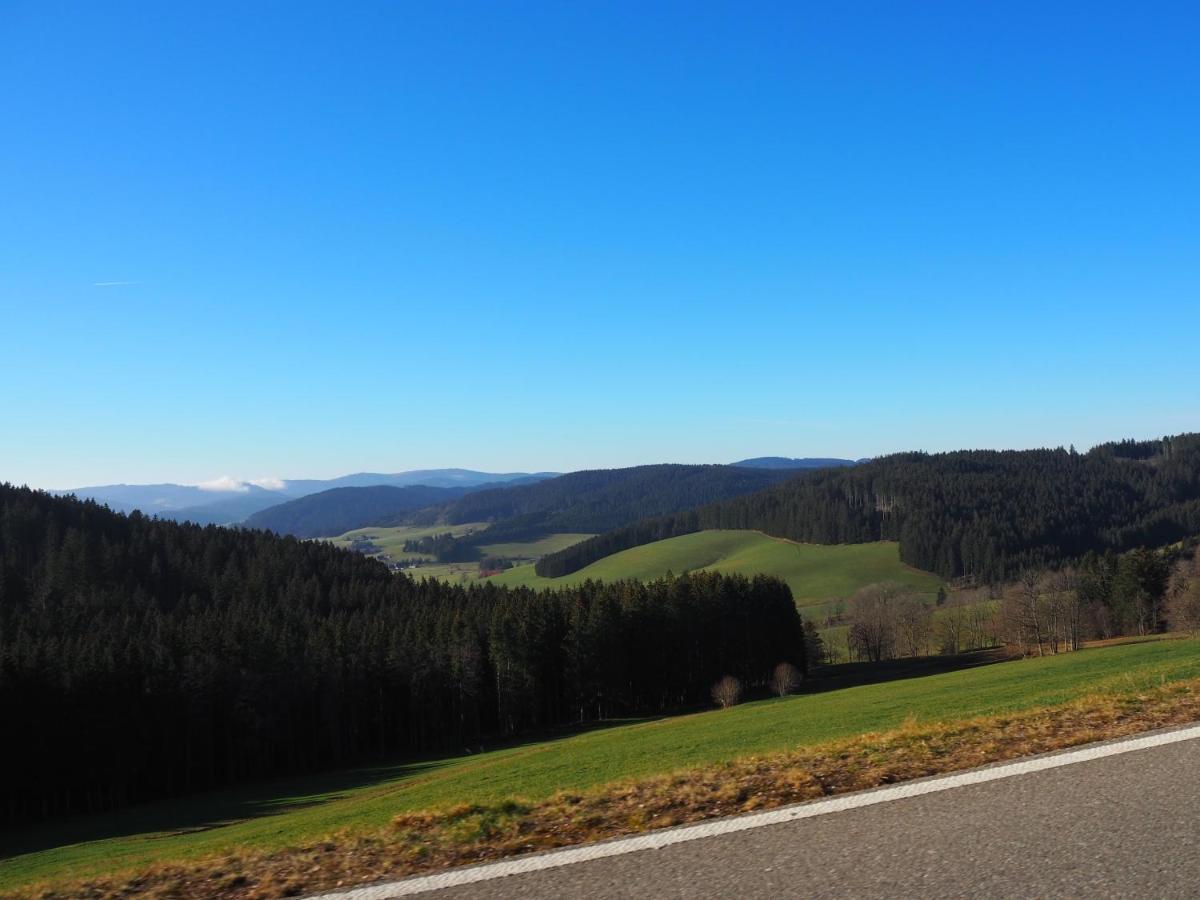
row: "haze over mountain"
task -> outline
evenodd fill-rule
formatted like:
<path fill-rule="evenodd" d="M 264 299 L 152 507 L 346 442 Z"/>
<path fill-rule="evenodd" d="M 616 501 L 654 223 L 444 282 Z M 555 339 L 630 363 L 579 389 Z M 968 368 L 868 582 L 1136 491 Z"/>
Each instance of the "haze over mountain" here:
<path fill-rule="evenodd" d="M 644 497 L 612 501 L 627 509 L 646 504 L 646 512 L 616 516 L 621 522 L 735 495 L 743 491 L 731 487 L 736 469 L 803 470 L 856 465 L 859 461 L 837 458 L 758 457 L 723 466 L 652 466 L 597 470 L 546 492 L 489 495 L 485 504 L 469 514 L 447 505 L 480 488 L 492 491 L 534 484 L 561 477 L 554 472 L 520 472 L 496 473 L 457 468 L 411 470 L 395 473 L 358 472 L 330 479 L 237 479 L 226 476 L 195 485 L 174 483 L 94 485 L 50 492 L 94 500 L 122 513 L 131 511 L 199 524 L 246 525 L 304 537 L 335 535 L 360 526 L 394 524 L 401 516 L 426 507 L 443 507 L 455 522 L 467 514 L 474 521 L 498 521 L 535 512 L 549 513 L 548 502 L 564 517 L 596 523 L 596 513 L 581 514 L 579 504 L 595 504 L 596 498 L 565 499 L 578 488 L 586 494 L 594 488 L 597 479 L 621 483 L 636 473 L 654 483 L 637 481 L 654 496 L 686 470 L 709 470 L 690 486 L 701 491 L 687 502 L 668 502 L 665 506 Z M 302 506 L 292 506 L 294 501 L 348 488 L 405 487 L 449 489 L 447 493 L 342 493 Z M 590 526 L 598 530 L 614 527 L 612 518 Z M 278 515 L 258 515 L 285 505 Z M 715 488 L 716 481 L 728 481 L 721 489 Z M 756 490 L 769 482 L 753 482 Z"/>
<path fill-rule="evenodd" d="M 415 470 L 393 473 L 355 473 L 330 479 L 263 479 L 248 481 L 224 477 L 196 485 L 165 483 L 144 485 L 122 484 L 88 486 L 50 492 L 59 495 L 72 494 L 81 499 L 90 499 L 121 512 L 141 511 L 145 514 L 200 524 L 231 524 L 240 522 L 257 512 L 288 501 L 333 488 L 384 485 L 399 487 L 413 486 L 470 488 L 485 484 L 508 483 L 526 483 L 550 477 L 555 473 L 492 473 L 456 468 Z"/>

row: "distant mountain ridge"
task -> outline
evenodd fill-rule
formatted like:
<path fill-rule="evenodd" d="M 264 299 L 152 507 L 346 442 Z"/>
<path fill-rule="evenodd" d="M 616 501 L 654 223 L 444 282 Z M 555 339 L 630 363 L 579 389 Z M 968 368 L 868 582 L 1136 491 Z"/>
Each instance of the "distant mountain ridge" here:
<path fill-rule="evenodd" d="M 606 531 L 651 515 L 660 515 L 761 490 L 791 478 L 795 473 L 718 465 L 657 464 L 616 469 L 584 470 L 528 485 L 505 485 L 468 494 L 440 508 L 422 513 L 421 524 L 494 522 L 488 533 L 490 540 L 502 535 L 515 538 L 541 533 Z"/>
<path fill-rule="evenodd" d="M 519 539 L 550 533 L 591 533 L 608 530 L 650 516 L 679 511 L 698 505 L 728 499 L 776 485 L 795 476 L 792 470 L 710 465 L 659 464 L 618 469 L 586 470 L 543 480 L 533 476 L 467 488 L 393 487 L 333 488 L 261 511 L 247 518 L 244 525 L 299 537 L 332 537 L 357 528 L 412 524 L 429 525 L 489 522 L 488 540 Z"/>
<path fill-rule="evenodd" d="M 297 479 L 278 482 L 278 486 L 266 487 L 246 481 L 221 480 L 221 486 L 166 483 L 142 485 L 132 484 L 111 484 L 50 491 L 57 496 L 70 495 L 104 504 L 116 511 L 127 513 L 138 510 L 145 514 L 200 524 L 237 524 L 261 510 L 322 491 L 344 487 L 393 486 L 462 487 L 466 488 L 503 483 L 524 484 L 551 477 L 556 473 L 492 473 L 456 468 L 415 470 L 396 473 L 355 473 L 331 479 Z"/>
<path fill-rule="evenodd" d="M 664 539 L 708 529 L 752 530 L 802 543 L 845 544 L 898 540 L 902 562 L 947 578 L 970 578 L 987 582 L 1003 581 L 1027 569 L 1057 568 L 1091 555 L 1163 546 L 1200 535 L 1200 434 L 1182 434 L 1146 441 L 1125 440 L 1099 444 L 1083 454 L 1062 448 L 1013 451 L 972 450 L 937 453 L 910 452 L 875 458 L 861 465 L 798 473 L 772 489 L 630 524 L 545 556 L 537 563 L 537 574 L 548 578 L 569 574 L 611 554 Z"/>
<path fill-rule="evenodd" d="M 373 485 L 358 487 L 339 487 L 309 495 L 261 510 L 246 518 L 243 523 L 246 527 L 262 529 L 301 538 L 332 537 L 360 527 L 398 524 L 400 519 L 412 511 L 450 502 L 479 487 L 450 487 Z"/>
<path fill-rule="evenodd" d="M 774 456 L 765 456 L 738 461 L 731 464 L 736 467 L 771 469 L 816 469 L 852 466 L 868 461 L 864 459 L 855 460 L 836 458 L 793 458 Z"/>

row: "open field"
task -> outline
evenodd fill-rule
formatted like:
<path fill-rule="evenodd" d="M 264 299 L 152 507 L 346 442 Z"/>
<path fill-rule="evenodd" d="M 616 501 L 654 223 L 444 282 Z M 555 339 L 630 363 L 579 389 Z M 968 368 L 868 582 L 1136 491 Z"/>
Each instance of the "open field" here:
<path fill-rule="evenodd" d="M 369 540 L 380 550 L 372 556 L 388 561 L 421 559 L 429 563 L 410 570 L 411 575 L 451 581 L 477 580 L 479 575 L 477 562 L 437 563 L 433 555 L 405 552 L 403 546 L 406 541 L 451 532 L 455 537 L 486 529 L 488 523 L 470 523 L 459 525 L 369 527 L 353 530 L 327 541 L 350 550 L 356 541 Z M 498 556 L 530 564 L 546 554 L 562 549 L 592 536 L 591 534 L 553 533 L 526 542 L 506 542 L 483 545 L 479 549 L 484 556 Z"/>
<path fill-rule="evenodd" d="M 0 891 L 49 877 L 66 878 L 144 866 L 156 862 L 244 850 L 270 850 L 313 841 L 335 832 L 368 832 L 387 827 L 394 814 L 471 803 L 490 803 L 516 797 L 536 801 L 562 790 L 583 790 L 621 779 L 645 777 L 894 728 L 907 724 L 947 723 L 978 716 L 1056 706 L 1093 692 L 1132 695 L 1161 684 L 1200 677 L 1200 641 L 1169 639 L 1138 641 L 1057 656 L 1002 663 L 948 673 L 748 703 L 733 709 L 611 725 L 550 740 L 536 741 L 473 755 L 420 761 L 262 785 L 25 830 L 6 837 L 0 871 Z"/>
<path fill-rule="evenodd" d="M 488 544 L 481 547 L 484 554 L 514 559 L 538 559 L 545 555 L 573 545 L 593 536 L 589 533 L 551 533 L 531 541 Z"/>
<path fill-rule="evenodd" d="M 532 568 L 532 563 L 544 555 L 572 545 L 593 536 L 589 534 L 573 533 L 551 533 L 526 542 L 509 542 L 481 545 L 479 549 L 482 556 L 496 556 L 512 560 L 524 568 Z M 437 563 L 431 557 L 423 556 L 431 562 L 407 571 L 414 577 L 436 578 L 444 581 L 463 582 L 480 580 L 478 561 L 465 562 Z M 414 559 L 415 554 L 399 554 Z"/>
<path fill-rule="evenodd" d="M 431 555 L 407 553 L 402 548 L 406 541 L 449 532 L 458 536 L 486 528 L 488 523 L 471 523 L 459 525 L 375 527 L 365 527 L 347 532 L 339 536 L 322 539 L 339 546 L 350 549 L 356 540 L 369 540 L 379 548 L 379 552 L 372 555 L 389 560 L 408 558 L 434 559 Z"/>
<path fill-rule="evenodd" d="M 517 567 L 493 577 L 496 583 L 537 587 L 565 586 L 589 579 L 610 581 L 622 578 L 649 580 L 666 574 L 708 569 L 728 573 L 777 575 L 788 583 L 798 606 L 809 609 L 810 616 L 822 617 L 832 611 L 830 601 L 847 597 L 863 585 L 883 581 L 896 581 L 923 593 L 933 594 L 941 583 L 937 576 L 911 568 L 900 562 L 898 544 L 888 542 L 846 545 L 797 544 L 751 531 L 709 530 L 640 546 L 606 557 L 573 574 L 554 579 L 537 577 L 532 566 Z"/>

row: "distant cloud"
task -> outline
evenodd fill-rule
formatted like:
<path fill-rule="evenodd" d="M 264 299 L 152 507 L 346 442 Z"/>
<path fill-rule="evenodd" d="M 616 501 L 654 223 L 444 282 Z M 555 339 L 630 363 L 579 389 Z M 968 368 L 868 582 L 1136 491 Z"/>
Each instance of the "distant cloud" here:
<path fill-rule="evenodd" d="M 93 286 L 98 287 L 110 287 L 136 285 L 141 282 L 135 281 L 105 281 L 103 282 L 97 282 L 93 283 Z"/>
<path fill-rule="evenodd" d="M 249 491 L 249 487 L 247 483 L 237 479 L 227 476 L 222 476 L 210 481 L 197 484 L 196 487 L 202 491 L 219 492 L 229 492 L 244 493 Z"/>
<path fill-rule="evenodd" d="M 287 488 L 287 481 L 273 477 L 264 477 L 266 478 L 251 479 L 248 483 L 263 489 L 273 491 L 281 491 Z"/>

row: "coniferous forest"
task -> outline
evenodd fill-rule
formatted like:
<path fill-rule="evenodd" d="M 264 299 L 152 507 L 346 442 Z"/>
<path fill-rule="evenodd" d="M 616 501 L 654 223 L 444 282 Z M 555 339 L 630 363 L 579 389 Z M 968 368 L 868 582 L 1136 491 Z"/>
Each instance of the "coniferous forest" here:
<path fill-rule="evenodd" d="M 704 703 L 715 680 L 730 674 L 752 688 L 763 686 L 782 660 L 804 667 L 802 627 L 786 585 L 776 579 L 691 575 L 645 585 L 622 582 L 549 592 L 415 581 L 359 554 L 262 532 L 197 526 L 115 513 L 95 504 L 0 484 L 0 714 L 8 739 L 0 813 L 9 824 L 181 794 L 252 778 L 344 765 L 371 758 L 468 749 L 524 731 Z"/>
<path fill-rule="evenodd" d="M 1083 455 L 1071 450 L 969 451 L 936 454 L 906 453 L 880 458 L 857 466 L 807 473 L 774 488 L 681 513 L 648 519 L 601 535 L 542 558 L 535 569 L 539 575 L 555 577 L 574 572 L 596 560 L 631 547 L 705 529 L 754 529 L 776 537 L 821 544 L 897 540 L 905 563 L 951 578 L 969 576 L 990 582 L 1008 578 L 1029 567 L 1054 567 L 1089 554 L 1159 546 L 1200 533 L 1200 434 L 1188 434 L 1155 441 L 1125 441 L 1097 446 Z"/>

